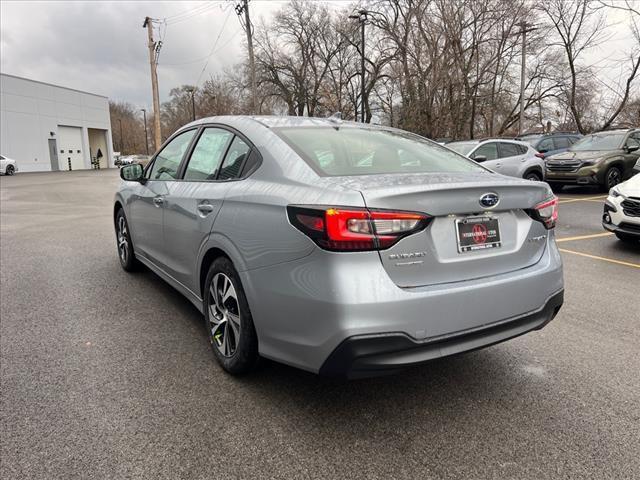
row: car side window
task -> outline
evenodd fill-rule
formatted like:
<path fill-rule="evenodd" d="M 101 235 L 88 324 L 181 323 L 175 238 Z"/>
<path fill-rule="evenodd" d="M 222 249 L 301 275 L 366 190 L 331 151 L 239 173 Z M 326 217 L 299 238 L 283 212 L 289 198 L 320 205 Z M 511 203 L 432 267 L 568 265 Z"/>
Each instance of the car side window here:
<path fill-rule="evenodd" d="M 640 146 L 640 133 L 632 133 L 627 140 L 625 145 L 628 147 L 636 146 Z"/>
<path fill-rule="evenodd" d="M 226 180 L 240 177 L 239 176 L 243 165 L 251 149 L 249 145 L 243 141 L 240 137 L 236 136 L 231 144 L 223 162 L 218 177 L 219 180 Z"/>
<path fill-rule="evenodd" d="M 226 149 L 229 142 L 233 135 L 231 132 L 220 128 L 212 127 L 208 127 L 202 132 L 192 153 L 184 175 L 184 180 L 193 180 L 198 181 L 215 179 Z"/>
<path fill-rule="evenodd" d="M 568 139 L 571 145 L 572 145 L 581 139 L 581 137 L 571 136 L 573 137 L 568 137 Z"/>
<path fill-rule="evenodd" d="M 177 176 L 179 166 L 186 151 L 196 131 L 194 128 L 178 135 L 158 153 L 150 170 L 147 178 L 151 180 L 175 180 Z"/>
<path fill-rule="evenodd" d="M 474 158 L 481 156 L 485 156 L 487 160 L 497 160 L 498 156 L 497 142 L 489 142 L 481 146 L 474 152 L 473 157 Z"/>
<path fill-rule="evenodd" d="M 553 139 L 549 138 L 544 138 L 538 145 L 537 150 L 541 152 L 544 151 L 550 151 L 554 149 Z"/>
<path fill-rule="evenodd" d="M 557 137 L 553 139 L 553 140 L 555 147 L 555 149 L 560 149 L 569 148 L 570 144 L 569 139 L 566 137 Z"/>
<path fill-rule="evenodd" d="M 500 142 L 499 146 L 500 152 L 500 158 L 512 157 L 517 156 L 521 154 L 517 144 L 508 143 L 504 142 Z"/>

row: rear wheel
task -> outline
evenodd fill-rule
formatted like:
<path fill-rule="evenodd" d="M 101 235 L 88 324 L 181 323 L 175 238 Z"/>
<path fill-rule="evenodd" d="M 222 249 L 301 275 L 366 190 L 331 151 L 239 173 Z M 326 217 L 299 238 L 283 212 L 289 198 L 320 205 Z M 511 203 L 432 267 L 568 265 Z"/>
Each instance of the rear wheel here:
<path fill-rule="evenodd" d="M 14 175 L 15 171 L 15 169 L 13 165 L 9 164 L 10 165 L 7 165 L 5 170 L 5 174 L 9 176 Z"/>
<path fill-rule="evenodd" d="M 524 175 L 524 179 L 532 181 L 541 181 L 542 179 L 541 175 L 538 173 L 534 171 L 530 171 L 532 172 L 528 172 Z"/>
<path fill-rule="evenodd" d="M 605 174 L 605 179 L 603 187 L 607 192 L 613 187 L 622 182 L 622 172 L 620 168 L 615 166 L 608 169 Z"/>
<path fill-rule="evenodd" d="M 225 371 L 235 375 L 245 373 L 254 369 L 258 360 L 258 342 L 247 300 L 238 275 L 231 261 L 223 256 L 214 261 L 210 268 L 205 282 L 204 301 L 206 325 L 210 344 L 217 361 Z"/>

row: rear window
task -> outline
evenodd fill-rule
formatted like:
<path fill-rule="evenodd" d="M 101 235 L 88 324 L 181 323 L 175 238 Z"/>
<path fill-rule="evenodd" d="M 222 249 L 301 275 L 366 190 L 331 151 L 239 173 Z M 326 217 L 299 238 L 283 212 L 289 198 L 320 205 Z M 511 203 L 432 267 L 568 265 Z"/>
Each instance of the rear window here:
<path fill-rule="evenodd" d="M 386 130 L 344 126 L 339 127 L 301 127 L 279 128 L 273 130 L 290 146 L 320 175 L 333 176 L 342 176 L 376 174 L 452 172 L 486 171 L 481 167 L 448 149 L 409 133 Z"/>

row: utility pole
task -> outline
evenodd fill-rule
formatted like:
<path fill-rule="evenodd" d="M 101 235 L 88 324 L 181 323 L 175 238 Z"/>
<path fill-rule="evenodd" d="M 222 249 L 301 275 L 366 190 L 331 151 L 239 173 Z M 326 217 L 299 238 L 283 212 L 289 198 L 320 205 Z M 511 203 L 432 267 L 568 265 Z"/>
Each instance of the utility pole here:
<path fill-rule="evenodd" d="M 195 94 L 195 87 L 193 87 L 188 90 L 189 91 L 191 95 L 192 113 L 192 121 L 195 121 L 196 117 L 195 112 L 195 98 L 194 100 Z"/>
<path fill-rule="evenodd" d="M 120 118 L 118 118 L 119 125 L 120 141 L 120 151 L 122 152 L 124 149 L 124 143 L 122 127 L 122 119 Z"/>
<path fill-rule="evenodd" d="M 522 36 L 522 49 L 521 70 L 520 93 L 520 105 L 518 129 L 519 136 L 523 134 L 524 111 L 525 95 L 526 58 L 526 33 L 536 30 L 532 24 L 528 24 L 524 21 L 522 21 L 518 24 L 522 30 L 519 32 Z"/>
<path fill-rule="evenodd" d="M 160 48 L 160 44 L 156 44 L 153 37 L 153 20 L 149 17 L 145 17 L 143 28 L 147 28 L 148 36 L 148 45 L 151 74 L 153 101 L 154 125 L 154 146 L 157 150 L 161 144 L 161 137 L 160 108 L 157 73 L 157 64 L 156 59 L 157 52 Z"/>
<path fill-rule="evenodd" d="M 149 155 L 149 148 L 148 137 L 147 126 L 146 113 L 146 109 L 141 109 L 141 110 L 143 113 L 144 122 L 145 140 L 146 150 L 146 154 Z"/>
<path fill-rule="evenodd" d="M 235 6 L 235 11 L 240 18 L 244 12 L 244 22 L 243 26 L 246 32 L 248 47 L 250 84 L 251 86 L 251 113 L 258 114 L 257 90 L 256 77 L 255 62 L 252 35 L 252 28 L 249 11 L 249 0 L 242 0 Z M 241 19 L 241 24 L 243 23 Z"/>
<path fill-rule="evenodd" d="M 361 91 L 360 120 L 362 123 L 366 123 L 365 112 L 365 28 L 368 12 L 367 10 L 360 10 L 357 15 L 350 15 L 349 18 L 356 19 L 360 22 L 361 30 L 361 40 L 360 44 L 361 52 Z"/>

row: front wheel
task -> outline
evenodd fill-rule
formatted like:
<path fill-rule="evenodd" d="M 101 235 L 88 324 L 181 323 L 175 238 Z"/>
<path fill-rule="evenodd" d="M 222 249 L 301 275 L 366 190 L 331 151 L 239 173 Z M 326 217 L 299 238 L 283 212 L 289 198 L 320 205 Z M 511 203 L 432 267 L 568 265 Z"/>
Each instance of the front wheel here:
<path fill-rule="evenodd" d="M 138 266 L 138 263 L 135 257 L 128 225 L 123 209 L 121 208 L 118 212 L 115 219 L 115 224 L 118 254 L 121 266 L 125 271 L 130 272 L 136 270 Z"/>
<path fill-rule="evenodd" d="M 607 192 L 612 188 L 622 182 L 622 172 L 620 168 L 615 166 L 610 168 L 606 171 L 603 188 Z"/>
<path fill-rule="evenodd" d="M 10 176 L 14 175 L 15 171 L 15 169 L 13 165 L 7 165 L 5 170 L 5 174 L 9 176 Z"/>
<path fill-rule="evenodd" d="M 210 343 L 215 357 L 224 370 L 235 375 L 251 371 L 256 365 L 259 357 L 258 350 L 258 342 L 250 310 L 238 275 L 231 261 L 223 256 L 214 261 L 210 268 L 205 282 L 204 297 L 204 307 L 207 331 Z"/>

